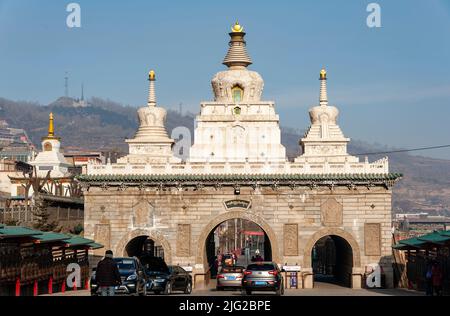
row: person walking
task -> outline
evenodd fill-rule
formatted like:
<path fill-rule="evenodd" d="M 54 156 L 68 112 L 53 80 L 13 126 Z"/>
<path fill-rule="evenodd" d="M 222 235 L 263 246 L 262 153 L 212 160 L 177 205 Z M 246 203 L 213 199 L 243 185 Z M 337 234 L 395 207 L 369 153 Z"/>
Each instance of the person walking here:
<path fill-rule="evenodd" d="M 219 265 L 217 255 L 216 257 L 215 255 L 214 260 L 211 266 L 211 278 L 216 278 L 218 273 L 218 269 Z"/>
<path fill-rule="evenodd" d="M 237 261 L 237 257 L 236 252 L 233 252 L 232 255 L 232 265 L 235 266 L 236 266 Z"/>
<path fill-rule="evenodd" d="M 262 262 L 264 261 L 262 257 L 260 256 L 260 252 L 258 248 L 255 252 L 256 255 L 255 260 L 257 262 Z"/>
<path fill-rule="evenodd" d="M 442 294 L 442 283 L 443 275 L 442 270 L 438 262 L 434 262 L 432 269 L 432 278 L 433 292 L 435 292 L 437 296 L 441 296 Z"/>
<path fill-rule="evenodd" d="M 106 250 L 104 259 L 99 262 L 97 266 L 96 273 L 96 281 L 99 288 L 102 296 L 115 296 L 115 286 L 121 285 L 121 279 L 119 271 L 116 263 L 113 259 L 113 252 L 110 250 Z"/>

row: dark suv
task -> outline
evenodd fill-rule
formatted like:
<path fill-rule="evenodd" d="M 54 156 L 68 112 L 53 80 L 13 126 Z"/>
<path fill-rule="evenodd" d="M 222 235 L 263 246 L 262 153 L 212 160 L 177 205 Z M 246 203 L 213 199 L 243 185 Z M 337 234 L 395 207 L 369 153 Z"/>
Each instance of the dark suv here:
<path fill-rule="evenodd" d="M 242 282 L 242 286 L 247 295 L 251 295 L 253 291 L 275 291 L 277 295 L 284 295 L 284 285 L 283 278 L 277 264 L 273 262 L 259 262 L 248 265 L 247 269 L 244 272 L 244 276 Z"/>
<path fill-rule="evenodd" d="M 115 294 L 138 295 L 146 295 L 147 290 L 146 285 L 147 281 L 147 277 L 143 268 L 138 258 L 133 257 L 131 258 L 115 258 L 113 259 L 117 264 L 121 278 L 122 284 L 115 287 Z M 95 275 L 95 271 L 94 269 L 91 279 L 91 295 L 100 295 L 99 290 L 96 282 Z"/>
<path fill-rule="evenodd" d="M 141 261 L 146 271 L 148 277 L 147 286 L 147 292 L 152 292 L 158 295 L 162 293 L 169 295 L 174 291 L 182 291 L 186 294 L 190 294 L 192 291 L 192 276 L 182 268 L 178 266 L 167 266 L 162 258 L 154 257 L 141 257 Z"/>

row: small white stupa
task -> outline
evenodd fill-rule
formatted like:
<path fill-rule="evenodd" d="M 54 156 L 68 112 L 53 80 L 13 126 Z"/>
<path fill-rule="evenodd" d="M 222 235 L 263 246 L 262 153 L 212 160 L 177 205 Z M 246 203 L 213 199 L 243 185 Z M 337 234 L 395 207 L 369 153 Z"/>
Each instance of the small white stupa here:
<path fill-rule="evenodd" d="M 38 177 L 45 177 L 50 170 L 50 178 L 58 178 L 68 176 L 68 169 L 70 165 L 66 160 L 64 156 L 60 151 L 60 138 L 55 136 L 54 131 L 54 118 L 53 113 L 50 113 L 49 118 L 48 135 L 42 138 L 42 150 L 35 158 L 30 164 L 36 167 Z"/>
<path fill-rule="evenodd" d="M 156 79 L 155 72 L 151 70 L 148 77 L 149 83 L 149 93 L 147 106 L 141 108 L 137 111 L 140 125 L 134 138 L 126 140 L 129 145 L 129 154 L 118 160 L 118 163 L 175 163 L 180 162 L 180 159 L 174 156 L 172 152 L 172 147 L 175 141 L 169 137 L 165 127 L 167 112 L 164 108 L 158 107 L 156 102 L 155 81 Z"/>
<path fill-rule="evenodd" d="M 311 123 L 310 127 L 303 138 L 299 141 L 304 153 L 294 161 L 301 163 L 308 162 L 315 162 L 319 163 L 328 162 L 359 162 L 358 157 L 348 155 L 347 148 L 350 138 L 346 138 L 337 123 L 337 119 L 339 114 L 337 107 L 328 105 L 327 88 L 327 72 L 323 68 L 320 73 L 320 90 L 319 105 L 311 108 L 309 112 Z"/>

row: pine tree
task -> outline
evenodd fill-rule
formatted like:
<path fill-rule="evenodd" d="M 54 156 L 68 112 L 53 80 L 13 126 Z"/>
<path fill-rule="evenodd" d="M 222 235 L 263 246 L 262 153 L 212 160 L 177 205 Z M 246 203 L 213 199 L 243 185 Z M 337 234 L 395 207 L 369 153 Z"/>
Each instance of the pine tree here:
<path fill-rule="evenodd" d="M 53 231 L 57 230 L 59 224 L 55 221 L 49 221 L 50 215 L 47 208 L 47 204 L 43 198 L 41 198 L 39 194 L 35 194 L 35 198 L 34 209 L 32 212 L 36 219 L 35 220 L 35 224 L 34 222 L 33 227 L 39 230 L 44 231 Z"/>
<path fill-rule="evenodd" d="M 39 178 L 35 167 L 31 172 L 23 173 L 24 177 L 28 180 L 25 186 L 24 185 L 26 192 L 25 197 L 26 201 L 26 205 L 28 205 L 28 199 L 29 189 L 32 188 L 33 190 L 33 198 L 32 196 L 33 203 L 33 207 L 31 208 L 31 212 L 35 218 L 34 222 L 33 227 L 42 231 L 55 231 L 58 227 L 58 223 L 54 221 L 49 222 L 50 216 L 47 208 L 47 204 L 43 198 L 42 199 L 41 193 L 45 193 L 44 187 L 50 180 L 50 172 L 49 170 L 45 178 Z"/>

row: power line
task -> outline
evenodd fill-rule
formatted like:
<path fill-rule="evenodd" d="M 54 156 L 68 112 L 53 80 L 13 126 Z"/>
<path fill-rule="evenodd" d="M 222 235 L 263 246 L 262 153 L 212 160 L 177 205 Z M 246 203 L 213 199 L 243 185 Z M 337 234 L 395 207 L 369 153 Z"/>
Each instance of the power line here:
<path fill-rule="evenodd" d="M 384 154 L 401 153 L 419 151 L 430 150 L 435 149 L 450 148 L 450 145 L 439 145 L 441 146 L 422 147 L 409 149 L 405 149 L 386 151 L 375 152 L 361 153 L 338 154 L 330 155 L 322 156 L 324 155 L 320 155 L 308 156 L 304 158 L 322 158 L 326 157 L 330 158 L 331 157 L 347 157 L 348 155 L 357 156 L 364 156 L 379 155 Z"/>
<path fill-rule="evenodd" d="M 450 145 L 443 145 L 439 146 L 423 147 L 408 149 L 396 150 L 380 152 L 363 153 L 355 154 L 353 155 L 359 156 L 363 156 L 384 154 L 397 153 L 409 152 L 418 151 L 430 150 L 435 149 L 450 148 Z"/>

